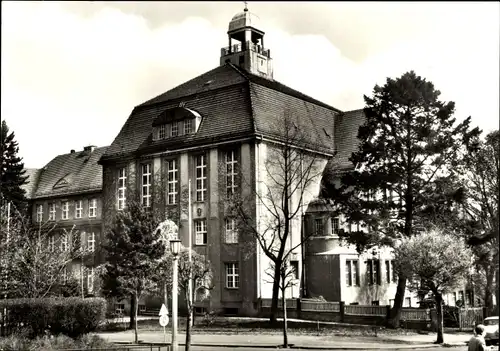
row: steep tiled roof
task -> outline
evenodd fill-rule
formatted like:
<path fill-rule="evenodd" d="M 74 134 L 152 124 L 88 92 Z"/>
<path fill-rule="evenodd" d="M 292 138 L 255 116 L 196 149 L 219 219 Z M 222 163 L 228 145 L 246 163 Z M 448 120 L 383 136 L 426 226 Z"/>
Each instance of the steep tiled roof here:
<path fill-rule="evenodd" d="M 333 128 L 335 115 L 341 111 L 277 82 L 254 75 L 231 64 L 227 63 L 186 82 L 136 107 L 101 160 L 110 159 L 132 154 L 139 154 L 162 150 L 179 148 L 183 146 L 206 143 L 208 141 L 260 134 L 266 136 L 276 137 L 279 130 L 274 122 L 277 116 L 282 116 L 287 109 L 296 116 L 297 127 L 305 131 L 310 137 L 310 143 L 322 151 L 333 152 Z M 152 141 L 152 122 L 164 110 L 178 106 L 182 102 L 184 106 L 201 114 L 202 122 L 196 134 L 159 141 Z"/>
<path fill-rule="evenodd" d="M 357 150 L 359 143 L 357 136 L 359 127 L 365 122 L 365 115 L 363 109 L 356 110 L 345 112 L 336 116 L 335 123 L 336 127 L 335 129 L 336 151 L 336 155 L 330 160 L 329 165 L 334 166 L 340 169 L 346 169 L 353 166 L 349 159 L 352 153 Z"/>
<path fill-rule="evenodd" d="M 28 168 L 24 170 L 26 171 L 25 176 L 28 176 L 27 183 L 22 186 L 22 187 L 26 192 L 26 196 L 29 200 L 30 199 L 32 198 L 36 189 L 37 184 L 39 180 L 39 176 L 41 171 L 41 169 Z"/>
<path fill-rule="evenodd" d="M 95 148 L 92 152 L 88 151 L 75 152 L 57 156 L 39 171 L 39 180 L 38 185 L 34 193 L 33 198 L 37 198 L 51 196 L 58 196 L 93 191 L 100 191 L 102 188 L 102 167 L 97 162 L 106 151 L 107 147 Z"/>

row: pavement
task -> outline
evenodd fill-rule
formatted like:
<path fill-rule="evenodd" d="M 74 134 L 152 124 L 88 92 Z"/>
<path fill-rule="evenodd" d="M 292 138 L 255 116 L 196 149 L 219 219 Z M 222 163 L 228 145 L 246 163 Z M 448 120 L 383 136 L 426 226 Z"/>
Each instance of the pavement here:
<path fill-rule="evenodd" d="M 290 332 L 289 339 L 289 344 L 298 349 L 323 350 L 396 350 L 437 348 L 435 342 L 436 334 L 420 335 L 381 335 L 377 337 L 348 337 L 323 335 L 319 336 L 309 335 L 294 335 Z M 252 334 L 236 334 L 231 335 L 217 334 L 192 334 L 192 347 L 206 347 L 222 349 L 227 348 L 233 349 L 238 348 L 276 348 L 283 344 L 283 336 L 279 334 L 262 334 L 258 335 Z M 169 344 L 171 340 L 170 330 L 167 328 L 165 337 L 162 331 L 153 331 L 139 330 L 139 337 L 140 343 L 160 345 L 165 343 Z M 118 332 L 106 332 L 98 333 L 103 339 L 116 344 L 123 344 L 132 343 L 134 339 L 134 334 L 133 330 Z M 450 347 L 465 346 L 471 335 L 466 334 L 444 334 L 444 342 Z M 184 345 L 185 335 L 181 332 L 178 336 L 179 345 Z"/>

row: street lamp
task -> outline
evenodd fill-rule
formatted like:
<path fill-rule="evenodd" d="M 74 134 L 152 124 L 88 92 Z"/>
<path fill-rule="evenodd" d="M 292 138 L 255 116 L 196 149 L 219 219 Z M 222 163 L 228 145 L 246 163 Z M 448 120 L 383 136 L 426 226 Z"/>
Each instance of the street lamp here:
<path fill-rule="evenodd" d="M 181 241 L 178 239 L 170 240 L 170 248 L 172 253 L 173 259 L 173 267 L 172 290 L 172 336 L 171 343 L 173 351 L 178 351 L 177 333 L 177 329 L 178 317 L 177 318 L 178 310 L 178 257 L 180 249 Z"/>

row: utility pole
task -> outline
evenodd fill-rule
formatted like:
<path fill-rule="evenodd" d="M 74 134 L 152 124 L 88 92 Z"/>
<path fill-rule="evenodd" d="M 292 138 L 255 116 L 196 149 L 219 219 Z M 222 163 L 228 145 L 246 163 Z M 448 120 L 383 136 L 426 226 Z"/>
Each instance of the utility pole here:
<path fill-rule="evenodd" d="M 192 262 L 192 252 L 191 254 L 192 246 L 192 212 L 191 189 L 191 179 L 189 179 L 188 184 L 188 259 L 190 266 Z M 189 306 L 193 307 L 193 291 L 191 275 L 191 268 L 189 274 L 188 288 L 189 302 Z M 191 328 L 193 325 L 193 315 L 192 311 L 187 311 L 191 314 L 189 319 Z"/>

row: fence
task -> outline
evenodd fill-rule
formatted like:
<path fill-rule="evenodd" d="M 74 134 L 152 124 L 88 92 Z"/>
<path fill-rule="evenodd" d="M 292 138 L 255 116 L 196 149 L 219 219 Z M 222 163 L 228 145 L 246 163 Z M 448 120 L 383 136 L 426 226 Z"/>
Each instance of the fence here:
<path fill-rule="evenodd" d="M 475 325 L 483 322 L 485 312 L 482 307 L 469 307 L 467 308 L 461 308 L 459 311 L 459 327 L 462 331 L 462 329 L 470 329 L 475 327 Z"/>
<path fill-rule="evenodd" d="M 346 323 L 372 325 L 384 325 L 387 321 L 390 310 L 390 306 L 363 305 L 347 305 L 343 302 L 319 301 L 307 299 L 287 299 L 287 313 L 290 318 L 297 318 L 309 320 L 339 322 Z M 430 330 L 436 327 L 436 314 L 434 310 L 428 309 L 403 308 L 401 312 L 401 326 L 405 328 Z M 271 304 L 271 299 L 261 299 L 261 314 L 265 316 L 269 315 Z M 282 308 L 281 299 L 277 307 Z"/>

